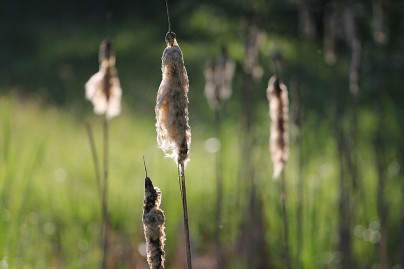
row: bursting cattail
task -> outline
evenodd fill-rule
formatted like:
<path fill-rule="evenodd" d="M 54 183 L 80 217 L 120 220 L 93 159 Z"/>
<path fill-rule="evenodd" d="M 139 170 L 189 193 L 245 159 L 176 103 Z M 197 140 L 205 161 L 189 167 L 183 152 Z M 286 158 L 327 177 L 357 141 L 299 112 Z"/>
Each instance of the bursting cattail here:
<path fill-rule="evenodd" d="M 191 132 L 189 124 L 188 103 L 189 103 L 187 95 L 189 88 L 189 82 L 186 69 L 184 63 L 182 52 L 177 42 L 175 33 L 168 32 L 165 39 L 167 46 L 164 51 L 162 57 L 162 80 L 158 90 L 155 110 L 156 116 L 156 121 L 157 141 L 158 145 L 168 157 L 172 158 L 178 163 L 185 164 L 189 159 L 189 152 L 191 141 Z"/>
<path fill-rule="evenodd" d="M 288 158 L 288 94 L 286 86 L 280 82 L 276 76 L 272 76 L 268 82 L 267 95 L 269 106 L 269 112 L 271 120 L 270 135 L 270 141 L 269 139 L 271 157 L 274 167 L 273 178 L 277 179 L 281 173 Z"/>
<path fill-rule="evenodd" d="M 226 48 L 222 46 L 222 52 L 218 58 L 214 63 L 213 61 L 207 64 L 204 71 L 205 79 L 206 83 L 205 84 L 204 92 L 209 104 L 212 109 L 217 109 L 220 105 L 220 103 L 230 98 L 232 93 L 232 82 L 234 74 L 235 68 L 235 63 L 228 55 Z"/>
<path fill-rule="evenodd" d="M 165 219 L 164 212 L 160 209 L 161 197 L 162 195 L 160 189 L 156 187 L 154 189 L 151 179 L 146 176 L 145 181 L 145 193 L 143 211 L 143 219 L 142 217 L 143 224 L 146 243 L 147 262 L 148 262 L 150 269 L 164 269 L 165 253 L 164 249 L 165 235 L 164 228 Z"/>
<path fill-rule="evenodd" d="M 91 101 L 94 107 L 94 112 L 100 115 L 104 115 L 109 119 L 120 114 L 121 110 L 121 102 L 122 90 L 115 66 L 115 57 L 112 51 L 111 42 L 105 39 L 101 44 L 99 50 L 99 62 L 100 64 L 99 71 L 92 76 L 85 85 L 86 94 L 86 98 Z"/>

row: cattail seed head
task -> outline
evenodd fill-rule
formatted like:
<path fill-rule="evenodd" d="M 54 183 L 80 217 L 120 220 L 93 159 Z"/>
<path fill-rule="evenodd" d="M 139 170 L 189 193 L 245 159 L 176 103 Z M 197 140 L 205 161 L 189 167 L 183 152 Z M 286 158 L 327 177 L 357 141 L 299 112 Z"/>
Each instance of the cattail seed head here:
<path fill-rule="evenodd" d="M 183 55 L 181 50 L 177 43 L 175 33 L 169 31 L 166 36 L 166 40 L 167 46 L 164 51 L 162 57 L 162 80 L 158 90 L 155 110 L 156 116 L 156 121 L 157 141 L 158 145 L 168 157 L 172 157 L 177 163 L 185 163 L 189 161 L 189 150 L 191 142 L 191 130 L 188 121 L 189 121 L 188 104 L 189 103 L 187 94 L 189 89 L 189 82 L 186 69 L 184 64 Z"/>
<path fill-rule="evenodd" d="M 165 238 L 165 234 L 164 229 L 165 219 L 164 212 L 160 209 L 161 199 L 161 192 L 159 188 L 154 188 L 152 182 L 147 176 L 145 179 L 145 193 L 143 211 L 143 224 L 146 243 L 147 262 L 148 262 L 150 269 L 164 269 L 165 253 L 164 248 Z"/>
<path fill-rule="evenodd" d="M 288 149 L 289 138 L 288 131 L 288 94 L 286 86 L 280 82 L 276 76 L 272 76 L 269 81 L 267 91 L 267 96 L 269 104 L 269 112 L 271 120 L 270 135 L 270 141 L 269 139 L 271 157 L 274 167 L 273 178 L 277 179 L 282 171 L 286 162 L 287 162 L 289 150 Z"/>
<path fill-rule="evenodd" d="M 115 66 L 115 57 L 112 51 L 111 42 L 105 39 L 100 45 L 99 54 L 99 62 L 100 64 L 99 71 L 90 78 L 85 85 L 86 94 L 86 98 L 91 101 L 94 107 L 94 112 L 97 114 L 104 115 L 109 119 L 120 114 L 121 110 L 121 101 L 122 91 Z"/>
<path fill-rule="evenodd" d="M 204 92 L 209 104 L 212 109 L 217 109 L 223 101 L 229 99 L 232 93 L 232 82 L 234 74 L 235 68 L 235 64 L 233 60 L 228 56 L 226 48 L 222 46 L 222 51 L 218 59 L 207 64 L 204 71 L 205 79 L 205 87 Z"/>

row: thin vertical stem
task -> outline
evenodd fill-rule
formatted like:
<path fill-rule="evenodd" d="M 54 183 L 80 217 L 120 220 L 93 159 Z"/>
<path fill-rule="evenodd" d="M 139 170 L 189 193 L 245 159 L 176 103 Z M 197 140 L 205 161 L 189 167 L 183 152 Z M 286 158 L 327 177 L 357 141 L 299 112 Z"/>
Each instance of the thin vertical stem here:
<path fill-rule="evenodd" d="M 388 229 L 387 221 L 388 219 L 388 204 L 385 196 L 386 182 L 387 178 L 386 173 L 386 162 L 387 164 L 386 155 L 386 147 L 383 135 L 383 130 L 385 130 L 385 121 L 383 107 L 380 101 L 379 110 L 379 114 L 380 114 L 377 132 L 376 132 L 373 144 L 374 144 L 375 159 L 378 178 L 377 184 L 377 209 L 380 226 L 380 240 L 378 244 L 379 259 L 380 269 L 385 269 L 389 268 L 388 249 L 388 235 L 387 237 Z"/>
<path fill-rule="evenodd" d="M 103 166 L 103 173 L 101 176 L 101 170 L 97 152 L 95 146 L 95 142 L 91 126 L 88 122 L 85 123 L 90 144 L 90 147 L 93 159 L 97 182 L 97 185 L 100 197 L 102 230 L 102 236 L 101 243 L 102 253 L 101 268 L 106 269 L 107 265 L 106 260 L 107 260 L 108 242 L 108 226 L 107 203 L 107 188 L 108 166 L 108 121 L 106 117 L 104 117 L 103 130 L 104 134 L 103 139 L 104 144 L 104 148 L 103 155 L 104 153 Z"/>
<path fill-rule="evenodd" d="M 284 235 L 284 252 L 285 268 L 287 269 L 291 269 L 291 264 L 289 248 L 289 225 L 288 221 L 286 207 L 287 209 L 286 202 L 286 198 L 285 177 L 285 173 L 283 169 L 282 174 L 280 180 L 281 196 L 282 216 Z"/>
<path fill-rule="evenodd" d="M 95 145 L 95 142 L 91 126 L 89 122 L 87 120 L 85 123 L 88 136 L 90 144 L 90 147 L 92 155 L 94 166 L 96 176 L 97 184 L 98 189 L 100 197 L 100 200 L 102 200 L 101 181 L 100 166 L 98 158 L 98 156 Z"/>
<path fill-rule="evenodd" d="M 172 33 L 171 32 L 171 26 L 169 14 L 168 1 L 169 0 L 165 0 L 166 6 L 167 15 L 168 25 L 168 32 Z"/>
<path fill-rule="evenodd" d="M 303 162 L 303 158 L 302 143 L 300 134 L 299 133 L 296 139 L 298 149 L 299 153 L 298 158 L 298 176 L 297 181 L 298 179 L 297 190 L 297 197 L 298 201 L 297 210 L 297 269 L 302 268 L 302 263 L 301 259 L 303 242 L 303 178 L 302 174 Z"/>
<path fill-rule="evenodd" d="M 181 186 L 180 186 L 182 201 L 183 210 L 184 224 L 184 228 L 186 244 L 186 249 L 187 267 L 188 269 L 192 269 L 191 251 L 190 246 L 189 228 L 188 219 L 188 213 L 187 206 L 186 193 L 185 176 L 184 169 L 184 165 L 182 162 L 178 164 L 178 169 L 179 175 L 181 179 Z"/>
<path fill-rule="evenodd" d="M 222 162 L 221 149 L 216 154 L 216 192 L 215 215 L 216 219 L 215 240 L 216 257 L 217 263 L 217 268 L 222 268 L 222 258 L 221 237 L 220 229 L 222 217 L 222 201 L 223 193 L 222 170 Z M 217 138 L 221 143 L 221 105 L 215 111 L 215 118 L 216 134 Z"/>
<path fill-rule="evenodd" d="M 107 267 L 107 261 L 109 241 L 109 232 L 107 204 L 107 198 L 108 176 L 108 120 L 105 114 L 103 125 L 103 135 L 104 133 L 103 140 L 104 151 L 103 162 L 104 167 L 103 173 L 102 196 L 102 220 L 103 224 L 102 239 L 102 244 L 103 254 L 101 268 L 106 269 Z"/>
<path fill-rule="evenodd" d="M 304 200 L 303 193 L 303 158 L 302 135 L 302 111 L 299 92 L 296 80 L 293 84 L 292 82 L 290 87 L 293 101 L 292 105 L 292 112 L 293 123 L 296 129 L 296 133 L 295 140 L 297 152 L 297 200 L 296 219 L 297 227 L 296 234 L 297 232 L 296 253 L 296 268 L 298 269 L 302 268 L 302 261 L 301 256 L 304 236 L 303 231 L 303 212 L 304 208 L 303 204 Z"/>

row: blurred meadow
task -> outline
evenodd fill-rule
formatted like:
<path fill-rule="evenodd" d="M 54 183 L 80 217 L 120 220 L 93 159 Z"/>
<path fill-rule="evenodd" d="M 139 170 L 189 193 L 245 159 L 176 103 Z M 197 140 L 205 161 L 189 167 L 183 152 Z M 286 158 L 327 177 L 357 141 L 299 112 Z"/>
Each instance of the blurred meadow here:
<path fill-rule="evenodd" d="M 182 50 L 190 82 L 189 99 L 190 126 L 192 131 L 191 160 L 186 169 L 189 220 L 194 269 L 232 268 L 236 269 L 285 268 L 285 235 L 283 226 L 280 182 L 272 179 L 273 168 L 269 151 L 268 80 L 276 72 L 289 90 L 290 155 L 284 173 L 291 268 L 396 269 L 404 268 L 404 145 L 403 135 L 404 121 L 404 22 L 404 3 L 398 0 L 292 1 L 273 0 L 197 1 L 169 0 L 171 26 Z M 91 103 L 85 100 L 84 84 L 98 69 L 98 47 L 103 38 L 110 37 L 116 57 L 116 66 L 123 90 L 121 115 L 110 121 L 110 134 L 108 207 L 111 227 L 108 268 L 147 268 L 142 221 L 145 173 L 143 163 L 144 155 L 149 176 L 162 192 L 162 207 L 166 217 L 166 268 L 186 269 L 181 202 L 176 165 L 157 148 L 154 109 L 157 91 L 161 81 L 161 56 L 165 46 L 164 38 L 168 28 L 165 1 L 46 1 L 2 0 L 0 7 L 0 269 L 59 268 L 98 268 L 101 260 L 101 211 L 93 163 L 85 125 L 86 120 L 93 127 L 97 149 L 101 153 L 102 137 L 102 117 L 94 115 Z M 236 65 L 231 96 L 216 114 L 209 106 L 204 95 L 205 82 L 204 71 L 208 61 L 219 57 L 221 46 L 225 46 Z"/>

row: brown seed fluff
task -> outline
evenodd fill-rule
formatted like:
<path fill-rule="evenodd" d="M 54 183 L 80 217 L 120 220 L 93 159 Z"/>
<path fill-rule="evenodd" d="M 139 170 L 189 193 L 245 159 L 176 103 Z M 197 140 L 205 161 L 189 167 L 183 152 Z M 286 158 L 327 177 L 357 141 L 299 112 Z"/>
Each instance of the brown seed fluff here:
<path fill-rule="evenodd" d="M 181 50 L 177 43 L 175 33 L 169 31 L 166 36 L 166 42 L 167 46 L 164 51 L 162 57 L 162 80 L 158 90 L 155 110 L 156 116 L 156 121 L 157 141 L 158 145 L 168 157 L 172 158 L 178 163 L 185 163 L 189 161 L 189 152 L 191 141 L 191 130 L 189 125 L 188 100 L 187 94 L 189 89 L 189 82 L 186 69 L 184 64 L 183 55 Z"/>
<path fill-rule="evenodd" d="M 96 114 L 105 115 L 109 119 L 120 114 L 121 110 L 121 101 L 122 91 L 115 66 L 115 57 L 112 51 L 110 41 L 105 40 L 100 44 L 99 55 L 99 60 L 100 64 L 99 71 L 90 78 L 85 85 L 86 94 L 86 98 L 91 101 L 94 107 L 94 111 Z"/>
<path fill-rule="evenodd" d="M 145 179 L 145 193 L 143 211 L 143 218 L 142 218 L 146 243 L 147 262 L 148 262 L 150 269 L 164 269 L 165 253 L 164 249 L 165 235 L 164 228 L 165 219 L 164 212 L 160 208 L 161 198 L 162 194 L 158 187 L 154 188 L 152 182 L 147 176 Z"/>
<path fill-rule="evenodd" d="M 287 87 L 279 81 L 279 80 L 276 76 L 272 76 L 268 82 L 267 95 L 269 106 L 269 112 L 271 120 L 270 135 L 269 143 L 271 156 L 274 167 L 273 174 L 273 178 L 277 179 L 282 171 L 288 159 L 288 142 L 289 138 L 288 131 L 288 96 Z"/>

